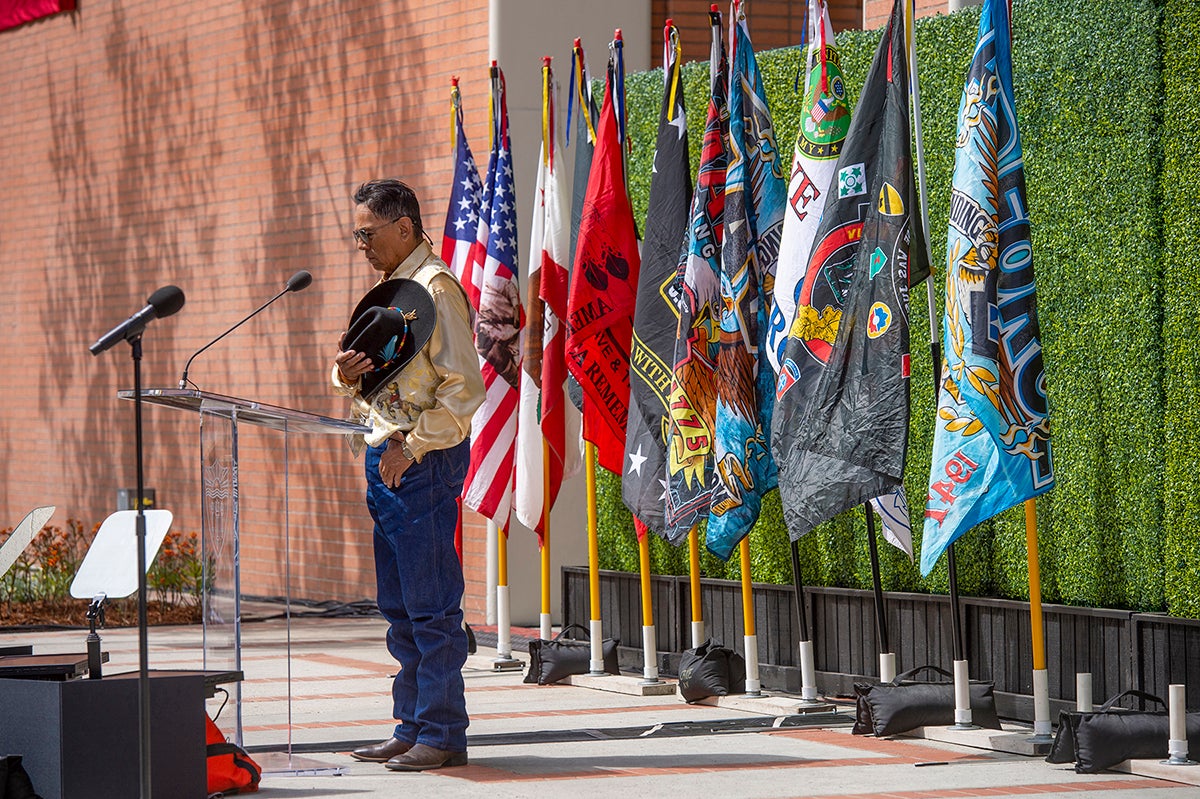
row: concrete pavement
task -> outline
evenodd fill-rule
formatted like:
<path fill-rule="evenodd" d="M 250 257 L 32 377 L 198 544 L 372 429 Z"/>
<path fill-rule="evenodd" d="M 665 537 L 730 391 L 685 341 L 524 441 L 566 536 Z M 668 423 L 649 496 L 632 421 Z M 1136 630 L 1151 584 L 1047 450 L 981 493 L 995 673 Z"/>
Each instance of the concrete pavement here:
<path fill-rule="evenodd" d="M 1130 774 L 1076 775 L 1071 767 L 1051 765 L 1040 759 L 918 738 L 877 739 L 850 735 L 851 706 L 811 717 L 781 714 L 766 700 L 759 710 L 687 704 L 676 696 L 643 696 L 576 686 L 524 686 L 521 672 L 492 670 L 494 650 L 482 649 L 464 668 L 471 716 L 469 766 L 416 774 L 391 773 L 378 764 L 355 762 L 346 752 L 360 744 L 390 736 L 390 677 L 395 668 L 383 644 L 386 624 L 378 618 L 292 618 L 289 659 L 287 624 L 280 618 L 243 625 L 243 730 L 245 744 L 268 770 L 258 794 L 264 797 L 599 797 L 655 797 L 681 794 L 728 797 L 807 797 L 825 799 L 944 799 L 952 797 L 1066 797 L 1096 799 L 1200 799 L 1200 786 Z M 149 634 L 150 668 L 200 668 L 201 627 L 152 627 Z M 40 654 L 83 651 L 85 630 L 0 634 L 0 644 L 33 643 Z M 103 630 L 104 649 L 112 655 L 106 673 L 137 670 L 136 630 Z M 233 726 L 227 713 L 218 722 L 227 734 Z M 209 713 L 216 711 L 220 699 L 210 700 Z"/>

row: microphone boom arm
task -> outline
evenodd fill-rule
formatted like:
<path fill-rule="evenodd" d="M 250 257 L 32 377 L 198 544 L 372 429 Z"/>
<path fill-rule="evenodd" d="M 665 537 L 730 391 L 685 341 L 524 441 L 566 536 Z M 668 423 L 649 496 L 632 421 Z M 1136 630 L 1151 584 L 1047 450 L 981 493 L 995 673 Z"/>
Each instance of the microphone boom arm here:
<path fill-rule="evenodd" d="M 304 270 L 300 270 L 289 278 L 283 290 L 270 299 L 240 321 L 204 346 L 189 358 L 182 372 L 178 387 L 180 389 L 186 388 L 190 366 L 193 360 L 200 354 L 231 333 L 287 293 L 300 291 L 308 287 L 312 281 L 312 277 L 310 273 Z"/>
<path fill-rule="evenodd" d="M 284 289 L 233 326 L 211 341 L 191 356 L 186 363 L 181 375 L 178 388 L 182 389 L 186 388 L 190 366 L 193 360 L 200 354 L 237 329 L 282 296 L 290 291 L 286 286 Z"/>

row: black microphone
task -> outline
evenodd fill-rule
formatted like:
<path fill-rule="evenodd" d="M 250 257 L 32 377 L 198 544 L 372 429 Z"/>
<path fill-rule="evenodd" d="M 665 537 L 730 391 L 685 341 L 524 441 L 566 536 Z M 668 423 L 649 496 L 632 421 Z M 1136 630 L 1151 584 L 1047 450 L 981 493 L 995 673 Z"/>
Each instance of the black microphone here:
<path fill-rule="evenodd" d="M 145 307 L 111 330 L 94 343 L 89 349 L 93 355 L 98 355 L 123 340 L 131 340 L 141 333 L 152 320 L 169 316 L 179 311 L 185 303 L 184 291 L 175 286 L 169 285 L 160 288 L 151 294 Z"/>
<path fill-rule="evenodd" d="M 182 390 L 186 387 L 189 369 L 192 362 L 197 356 L 226 336 L 231 333 L 247 321 L 262 311 L 285 294 L 291 292 L 298 292 L 308 287 L 312 281 L 312 275 L 307 270 L 300 270 L 289 278 L 283 290 L 240 321 L 204 346 L 189 358 L 181 375 L 178 388 Z"/>
<path fill-rule="evenodd" d="M 308 271 L 300 270 L 290 277 L 286 283 L 285 292 L 298 292 L 308 287 L 312 282 L 312 276 Z"/>

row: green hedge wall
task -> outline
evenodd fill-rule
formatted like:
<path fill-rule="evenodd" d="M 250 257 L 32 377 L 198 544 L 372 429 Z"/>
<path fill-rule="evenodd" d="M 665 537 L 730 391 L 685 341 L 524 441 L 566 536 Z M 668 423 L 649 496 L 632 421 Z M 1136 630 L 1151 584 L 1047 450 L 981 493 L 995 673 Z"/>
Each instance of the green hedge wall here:
<path fill-rule="evenodd" d="M 1167 0 L 1165 10 L 1153 1 L 1018 0 L 1014 10 L 1014 74 L 1026 169 L 1057 478 L 1057 487 L 1038 501 L 1043 597 L 1046 601 L 1200 615 L 1199 501 L 1192 477 L 1199 470 L 1198 356 L 1190 345 L 1200 310 L 1200 279 L 1190 252 L 1200 201 L 1197 191 L 1200 119 L 1194 105 L 1200 68 L 1200 0 Z M 917 21 L 916 31 L 931 233 L 939 319 L 956 112 L 965 71 L 976 40 L 979 7 Z M 975 528 L 957 544 L 960 590 L 967 594 L 1028 598 L 1024 513 L 1019 507 Z M 863 515 L 855 510 L 825 524 L 800 541 L 804 583 L 869 588 L 870 573 Z M 925 291 L 912 297 L 913 337 L 912 421 L 906 487 L 917 523 L 927 486 L 934 407 Z M 638 220 L 644 220 L 662 82 L 661 70 L 629 76 L 630 190 Z M 800 112 L 794 81 L 801 54 L 797 47 L 758 54 L 781 148 L 793 142 Z M 638 561 L 631 520 L 620 501 L 619 477 L 600 471 L 601 565 L 636 572 Z M 777 491 L 772 493 L 751 536 L 752 572 L 758 582 L 791 582 L 790 555 Z M 945 558 L 926 580 L 900 552 L 881 547 L 884 590 L 946 592 Z M 854 94 L 862 85 L 880 31 L 839 34 L 846 84 Z M 708 63 L 692 63 L 685 74 L 693 169 L 698 162 L 708 77 Z M 655 573 L 685 574 L 687 554 L 654 539 L 651 558 Z M 737 554 L 728 564 L 706 555 L 705 575 L 738 578 Z"/>
<path fill-rule="evenodd" d="M 1197 324 L 1200 319 L 1200 270 L 1197 266 L 1196 239 L 1200 208 L 1197 174 L 1200 169 L 1200 48 L 1200 0 L 1166 0 L 1164 13 L 1163 44 L 1164 119 L 1161 185 L 1164 227 L 1163 280 L 1164 298 L 1163 318 L 1165 405 L 1165 494 L 1164 525 L 1166 542 L 1164 559 L 1167 608 L 1174 614 L 1200 618 L 1200 543 L 1197 528 L 1200 510 L 1197 480 L 1200 468 L 1200 356 L 1197 352 Z"/>

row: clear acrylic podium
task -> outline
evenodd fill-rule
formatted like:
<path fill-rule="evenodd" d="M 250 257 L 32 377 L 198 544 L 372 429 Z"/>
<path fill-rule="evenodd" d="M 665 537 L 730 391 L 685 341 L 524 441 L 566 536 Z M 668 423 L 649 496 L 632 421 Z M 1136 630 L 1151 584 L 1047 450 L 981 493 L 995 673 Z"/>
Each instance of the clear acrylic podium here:
<path fill-rule="evenodd" d="M 200 421 L 202 536 L 203 668 L 242 672 L 239 555 L 238 427 L 245 424 L 269 428 L 284 433 L 283 464 L 284 492 L 284 581 L 288 629 L 288 755 L 291 760 L 290 553 L 287 506 L 288 492 L 288 438 L 291 433 L 320 434 L 366 433 L 370 428 L 346 421 L 242 399 L 189 389 L 162 388 L 142 390 L 142 402 L 199 413 Z M 233 684 L 228 707 L 235 721 L 234 742 L 243 746 L 241 700 L 241 682 Z M 134 390 L 117 392 L 121 399 L 134 399 Z"/>

